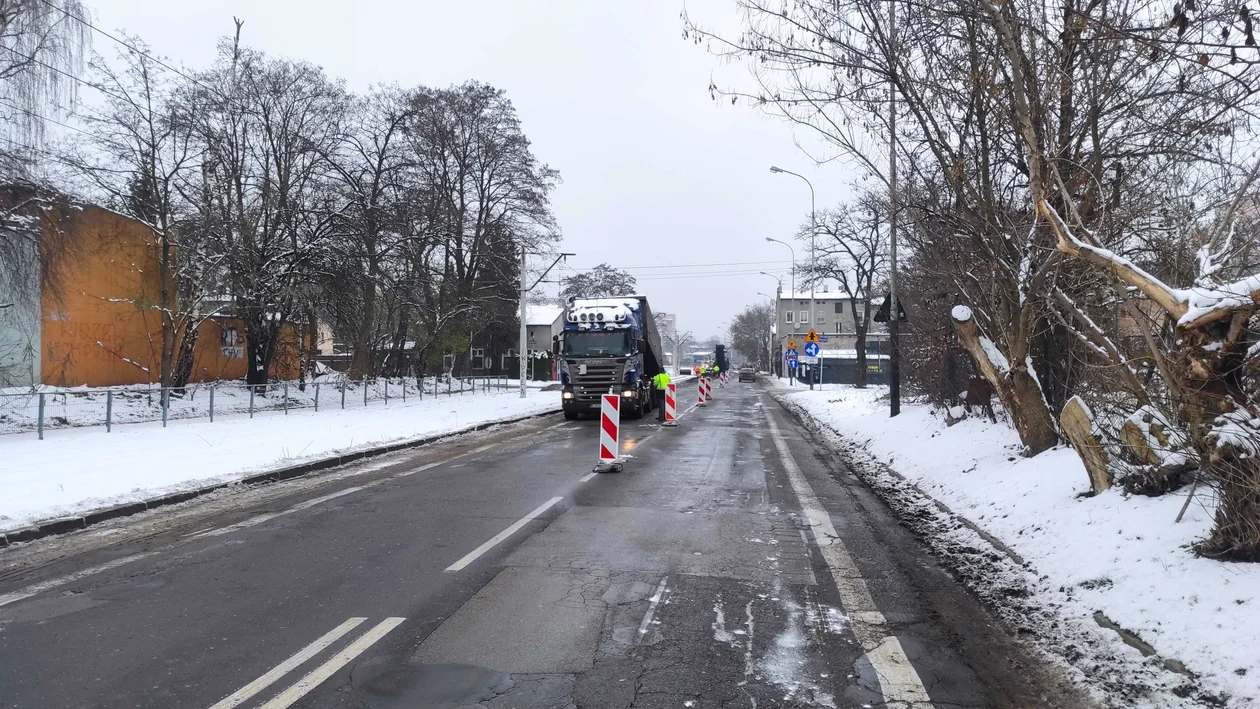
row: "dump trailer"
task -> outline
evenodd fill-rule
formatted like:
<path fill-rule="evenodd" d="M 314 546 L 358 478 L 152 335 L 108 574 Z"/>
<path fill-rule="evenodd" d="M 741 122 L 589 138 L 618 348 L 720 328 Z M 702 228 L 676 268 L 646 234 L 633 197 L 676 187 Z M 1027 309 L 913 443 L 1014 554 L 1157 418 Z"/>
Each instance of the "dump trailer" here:
<path fill-rule="evenodd" d="M 730 371 L 730 363 L 727 357 L 725 345 L 719 344 L 715 346 L 715 363 L 720 369 L 721 372 Z"/>
<path fill-rule="evenodd" d="M 562 384 L 562 406 L 566 418 L 572 420 L 584 413 L 599 413 L 602 395 L 613 393 L 621 397 L 623 415 L 634 419 L 653 408 L 651 379 L 663 370 L 663 352 L 660 337 L 646 297 L 639 295 L 628 296 L 591 299 L 571 299 L 567 305 L 562 332 L 556 336 L 553 345 Z"/>

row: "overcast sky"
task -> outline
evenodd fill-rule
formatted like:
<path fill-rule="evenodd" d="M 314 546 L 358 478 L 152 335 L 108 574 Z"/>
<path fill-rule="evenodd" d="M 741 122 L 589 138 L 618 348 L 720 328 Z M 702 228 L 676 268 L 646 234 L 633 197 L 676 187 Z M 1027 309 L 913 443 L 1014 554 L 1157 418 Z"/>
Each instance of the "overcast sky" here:
<path fill-rule="evenodd" d="M 679 329 L 702 337 L 718 333 L 745 306 L 774 291 L 775 281 L 755 272 L 767 269 L 782 275 L 788 288 L 789 250 L 764 241 L 767 236 L 789 240 L 809 211 L 809 190 L 799 178 L 769 173 L 771 163 L 803 174 L 814 183 L 820 208 L 840 200 L 851 178 L 841 162 L 818 168 L 796 146 L 792 127 L 749 108 L 711 100 L 706 89 L 711 77 L 740 81 L 748 76 L 746 67 L 726 64 L 682 37 L 681 0 L 345 0 L 208 0 L 156 3 L 152 0 L 87 0 L 102 30 L 124 29 L 143 38 L 158 53 L 188 67 L 204 67 L 213 60 L 217 38 L 231 33 L 233 15 L 244 19 L 243 42 L 271 54 L 313 61 L 357 91 L 379 82 L 444 86 L 476 78 L 506 90 L 540 159 L 559 170 L 564 182 L 552 199 L 572 267 L 581 269 L 605 262 L 634 272 L 656 311 L 677 312 Z M 738 29 L 734 0 L 689 0 L 689 15 L 709 27 Z M 112 57 L 115 47 L 98 34 L 94 48 Z M 797 246 L 797 256 L 804 260 L 809 249 Z"/>

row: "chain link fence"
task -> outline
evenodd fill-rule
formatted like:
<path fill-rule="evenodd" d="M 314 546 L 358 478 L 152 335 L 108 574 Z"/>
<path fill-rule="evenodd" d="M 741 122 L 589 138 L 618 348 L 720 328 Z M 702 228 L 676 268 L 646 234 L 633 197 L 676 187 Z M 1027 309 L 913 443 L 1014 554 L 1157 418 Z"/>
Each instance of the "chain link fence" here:
<path fill-rule="evenodd" d="M 0 392 L 0 435 L 36 431 L 42 441 L 45 430 L 87 426 L 104 426 L 107 431 L 120 424 L 161 421 L 164 427 L 169 420 L 203 418 L 213 421 L 216 416 L 247 415 L 252 418 L 256 413 L 361 408 L 419 401 L 427 397 L 470 396 L 517 388 L 520 383 L 503 377 L 477 377 L 377 378 L 357 381 L 335 380 L 300 383 L 282 382 L 254 385 L 232 382 L 220 382 L 191 385 L 181 388 L 142 387 L 98 388 L 69 388 L 41 387 L 34 390 Z"/>

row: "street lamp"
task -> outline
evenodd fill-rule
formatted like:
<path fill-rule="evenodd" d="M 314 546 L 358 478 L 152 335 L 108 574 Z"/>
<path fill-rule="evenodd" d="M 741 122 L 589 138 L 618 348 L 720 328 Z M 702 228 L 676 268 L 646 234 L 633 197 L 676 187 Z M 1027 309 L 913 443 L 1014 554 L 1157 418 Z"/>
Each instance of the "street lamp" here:
<path fill-rule="evenodd" d="M 804 180 L 809 187 L 811 195 L 811 246 L 810 255 L 811 269 L 816 266 L 815 252 L 816 224 L 816 209 L 815 192 L 811 182 L 805 176 L 771 165 L 770 172 L 777 174 L 781 173 L 792 175 Z M 811 272 L 810 285 L 810 326 L 813 327 L 815 321 L 814 295 L 815 280 Z M 810 388 L 812 391 L 814 376 L 810 376 Z"/>

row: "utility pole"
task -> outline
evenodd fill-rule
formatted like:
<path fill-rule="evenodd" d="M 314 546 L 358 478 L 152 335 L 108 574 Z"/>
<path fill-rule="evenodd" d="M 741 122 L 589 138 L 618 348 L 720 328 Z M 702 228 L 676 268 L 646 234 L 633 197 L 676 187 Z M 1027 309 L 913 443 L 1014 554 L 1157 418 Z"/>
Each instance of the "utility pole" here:
<path fill-rule="evenodd" d="M 889 61 L 890 71 L 889 94 L 889 225 L 890 299 L 889 322 L 890 356 L 889 380 L 890 388 L 890 418 L 899 415 L 900 409 L 899 321 L 901 309 L 899 305 L 897 255 L 897 223 L 898 211 L 897 188 L 896 133 L 896 29 L 895 0 L 889 0 Z"/>
<path fill-rule="evenodd" d="M 520 386 L 520 398 L 526 398 L 527 394 L 526 378 L 527 372 L 528 333 L 527 328 L 527 294 L 540 284 L 555 266 L 561 261 L 575 254 L 571 253 L 560 253 L 551 264 L 533 284 L 527 286 L 527 247 L 523 244 L 521 248 L 520 263 L 520 283 L 519 306 L 520 327 L 518 351 Z"/>
<path fill-rule="evenodd" d="M 520 383 L 519 392 L 520 398 L 526 398 L 527 394 L 526 373 L 526 359 L 528 346 L 527 323 L 527 249 L 523 243 L 521 249 L 520 274 L 520 339 L 518 353 Z"/>

